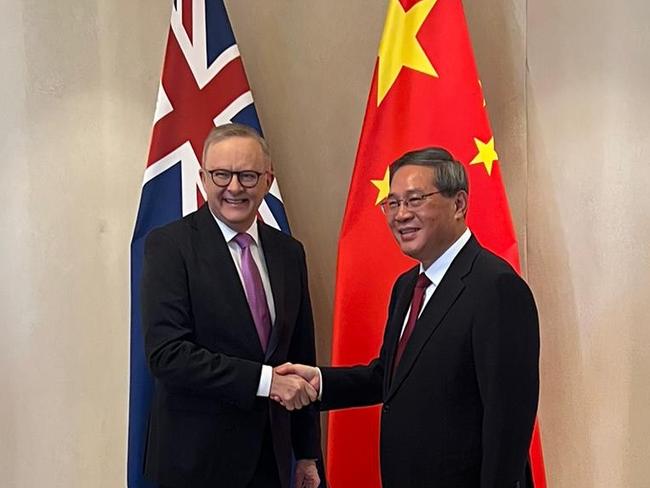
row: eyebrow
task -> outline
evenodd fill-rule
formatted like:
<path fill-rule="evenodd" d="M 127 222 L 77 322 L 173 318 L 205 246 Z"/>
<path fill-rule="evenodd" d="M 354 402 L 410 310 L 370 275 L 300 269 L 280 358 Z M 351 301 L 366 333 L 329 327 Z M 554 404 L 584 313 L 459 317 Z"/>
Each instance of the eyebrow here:
<path fill-rule="evenodd" d="M 425 190 L 415 189 L 411 189 L 413 190 L 407 190 L 404 195 L 406 197 L 411 196 L 417 194 L 424 194 L 429 192 Z M 386 198 L 397 198 L 397 195 L 393 192 L 392 192 L 388 194 Z"/>

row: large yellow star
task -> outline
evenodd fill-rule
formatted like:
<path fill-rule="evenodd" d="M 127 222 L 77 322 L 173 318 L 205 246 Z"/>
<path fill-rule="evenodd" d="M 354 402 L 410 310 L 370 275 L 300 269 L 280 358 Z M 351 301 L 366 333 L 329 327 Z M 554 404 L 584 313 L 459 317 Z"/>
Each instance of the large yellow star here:
<path fill-rule="evenodd" d="M 477 164 L 484 164 L 484 165 L 489 176 L 491 173 L 494 162 L 498 161 L 499 157 L 494 147 L 494 138 L 492 137 L 486 144 L 479 139 L 474 137 L 474 141 L 478 151 L 478 153 L 470 163 L 470 165 Z"/>
<path fill-rule="evenodd" d="M 377 103 L 378 107 L 394 83 L 403 67 L 407 67 L 434 77 L 438 77 L 437 73 L 416 37 L 418 32 L 437 0 L 422 0 L 405 12 L 399 0 L 390 0 L 386 21 L 379 50 Z"/>
<path fill-rule="evenodd" d="M 388 166 L 385 173 L 385 174 L 382 180 L 371 180 L 371 183 L 379 190 L 377 196 L 376 200 L 375 205 L 377 205 L 382 201 L 389 195 L 390 191 L 390 172 Z"/>

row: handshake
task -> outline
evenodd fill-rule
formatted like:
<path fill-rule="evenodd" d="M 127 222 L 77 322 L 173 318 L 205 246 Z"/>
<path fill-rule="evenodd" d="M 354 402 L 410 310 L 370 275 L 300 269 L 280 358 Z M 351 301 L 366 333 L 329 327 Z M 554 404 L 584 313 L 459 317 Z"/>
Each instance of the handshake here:
<path fill-rule="evenodd" d="M 298 364 L 286 363 L 273 369 L 272 380 L 270 392 L 270 398 L 283 406 L 290 411 L 302 408 L 317 400 L 321 389 L 319 371 L 316 367 Z"/>
<path fill-rule="evenodd" d="M 301 409 L 318 399 L 320 388 L 320 374 L 318 368 L 299 364 L 286 363 L 280 366 L 273 368 L 270 398 L 283 406 L 289 411 Z M 298 488 L 315 488 L 320 486 L 320 479 L 316 465 L 316 461 L 311 459 L 300 459 L 296 464 L 294 485 Z"/>

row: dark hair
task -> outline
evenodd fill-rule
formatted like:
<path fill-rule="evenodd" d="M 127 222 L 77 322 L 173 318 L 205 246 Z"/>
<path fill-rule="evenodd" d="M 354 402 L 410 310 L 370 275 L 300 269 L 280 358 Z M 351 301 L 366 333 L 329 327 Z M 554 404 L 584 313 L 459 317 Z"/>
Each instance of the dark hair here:
<path fill-rule="evenodd" d="M 434 184 L 439 191 L 445 196 L 449 197 L 453 196 L 462 190 L 469 194 L 469 186 L 466 172 L 464 167 L 459 161 L 455 160 L 451 153 L 444 148 L 436 147 L 426 148 L 408 152 L 392 163 L 389 168 L 391 181 L 398 170 L 403 166 L 412 165 L 429 167 L 434 170 L 435 178 Z"/>

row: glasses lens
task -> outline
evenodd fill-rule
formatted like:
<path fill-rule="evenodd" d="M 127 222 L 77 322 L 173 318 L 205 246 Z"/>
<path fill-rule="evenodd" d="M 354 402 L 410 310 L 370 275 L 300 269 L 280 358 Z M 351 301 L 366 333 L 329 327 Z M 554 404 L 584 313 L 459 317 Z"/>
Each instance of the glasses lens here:
<path fill-rule="evenodd" d="M 407 208 L 416 208 L 420 207 L 423 203 L 425 199 L 423 196 L 412 196 L 406 200 L 406 204 Z"/>
<path fill-rule="evenodd" d="M 232 172 L 225 170 L 218 170 L 212 172 L 212 178 L 214 183 L 218 186 L 226 186 L 230 183 L 232 176 Z"/>
<path fill-rule="evenodd" d="M 395 213 L 399 207 L 399 201 L 397 200 L 384 200 L 380 205 L 380 207 L 383 213 L 387 215 L 391 215 Z"/>
<path fill-rule="evenodd" d="M 251 171 L 243 171 L 238 174 L 239 181 L 241 185 L 248 188 L 253 187 L 257 184 L 259 177 L 258 173 Z"/>

